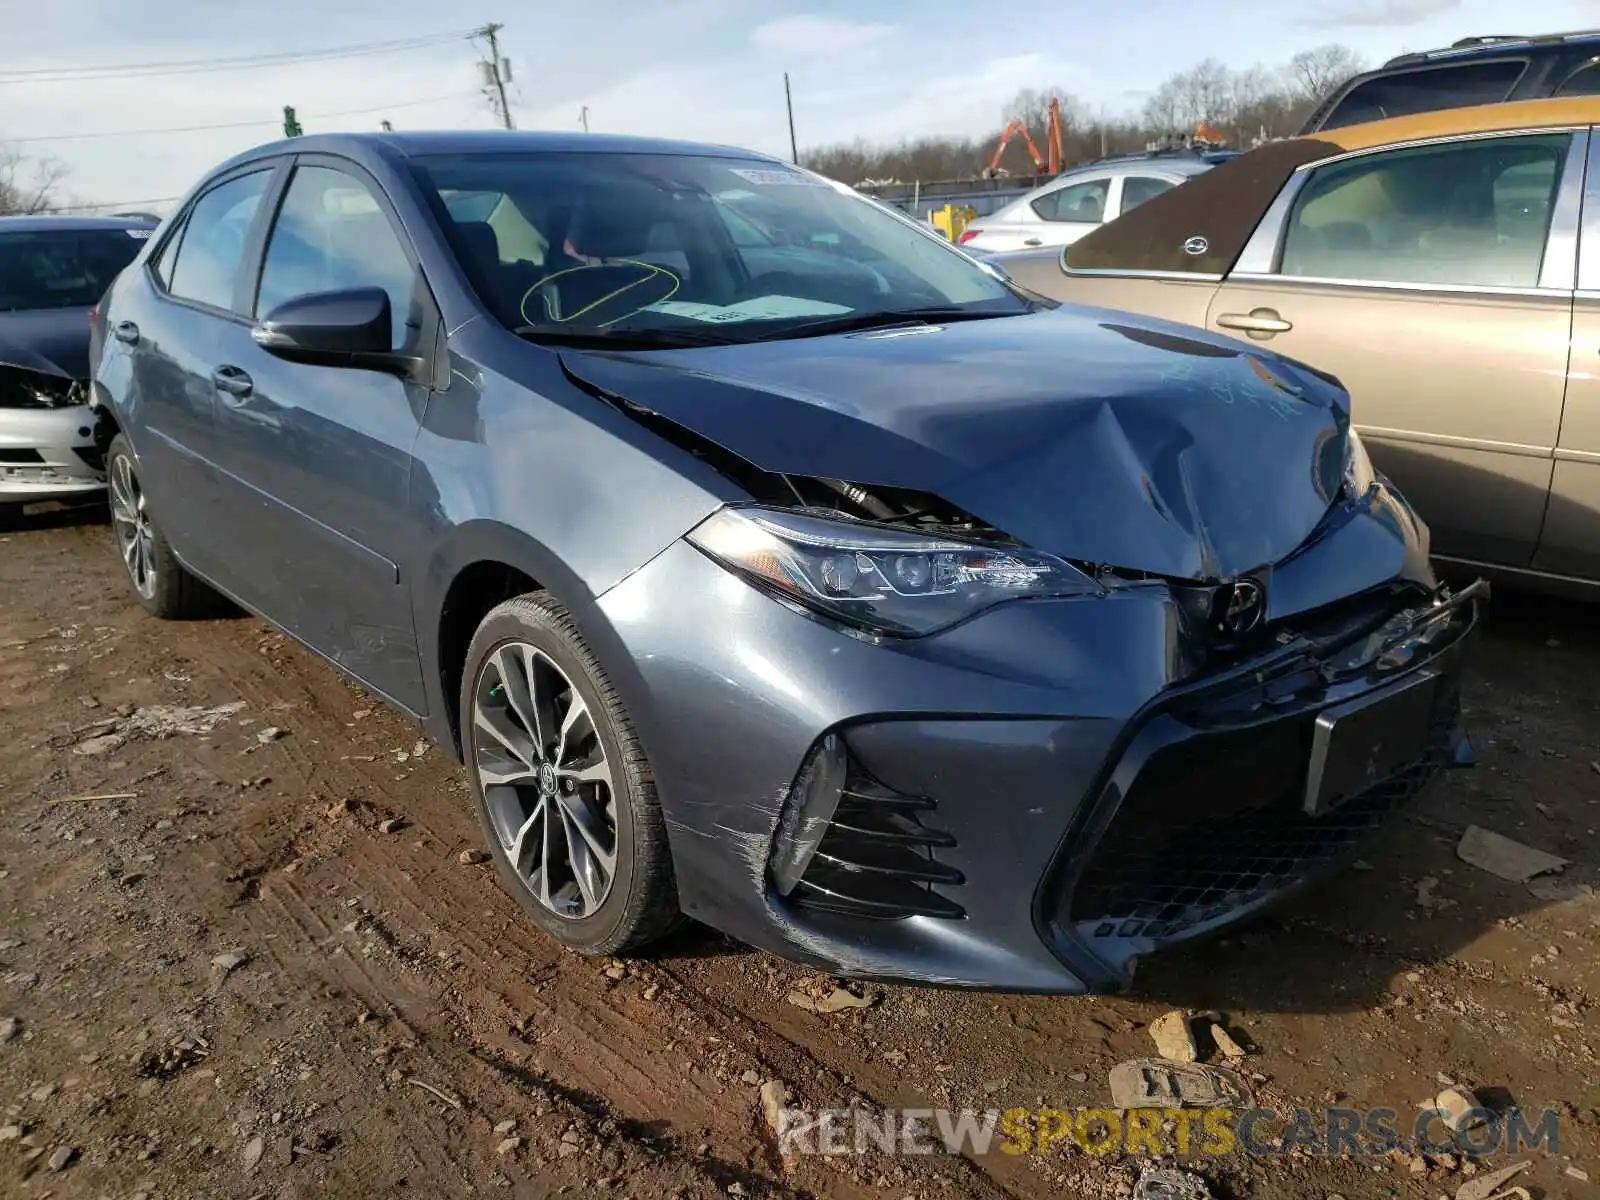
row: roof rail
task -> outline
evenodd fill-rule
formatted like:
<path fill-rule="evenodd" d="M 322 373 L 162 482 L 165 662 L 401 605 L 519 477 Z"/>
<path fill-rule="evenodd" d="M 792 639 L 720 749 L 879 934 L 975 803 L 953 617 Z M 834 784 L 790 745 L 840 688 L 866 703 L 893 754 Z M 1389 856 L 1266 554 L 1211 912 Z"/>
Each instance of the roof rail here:
<path fill-rule="evenodd" d="M 1477 35 L 1459 39 L 1447 47 L 1421 51 L 1408 52 L 1394 57 L 1382 64 L 1382 69 L 1422 62 L 1441 56 L 1456 54 L 1463 51 L 1500 46 L 1550 44 L 1586 37 L 1600 37 L 1600 29 L 1590 28 L 1586 29 L 1529 35 Z"/>
<path fill-rule="evenodd" d="M 1197 146 L 1176 146 L 1172 147 L 1154 147 L 1141 151 L 1127 152 L 1107 155 L 1090 160 L 1093 165 L 1110 162 L 1141 160 L 1165 157 L 1199 157 L 1206 151 Z"/>

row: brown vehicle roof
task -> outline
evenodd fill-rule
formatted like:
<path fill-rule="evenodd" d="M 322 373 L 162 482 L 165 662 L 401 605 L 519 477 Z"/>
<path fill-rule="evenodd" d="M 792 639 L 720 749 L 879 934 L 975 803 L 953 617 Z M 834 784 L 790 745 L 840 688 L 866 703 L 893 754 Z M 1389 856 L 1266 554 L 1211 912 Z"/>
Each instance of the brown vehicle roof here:
<path fill-rule="evenodd" d="M 1273 199 L 1297 168 L 1348 152 L 1443 137 L 1500 131 L 1521 131 L 1600 124 L 1600 97 L 1546 99 L 1445 110 L 1339 128 L 1308 137 L 1269 143 L 1218 166 L 1155 198 L 1073 243 L 1065 252 L 1068 268 L 1080 270 L 1154 271 L 1222 275 L 1230 270 Z M 1196 237 L 1205 240 L 1206 249 L 1197 255 L 1185 251 L 1185 244 Z"/>

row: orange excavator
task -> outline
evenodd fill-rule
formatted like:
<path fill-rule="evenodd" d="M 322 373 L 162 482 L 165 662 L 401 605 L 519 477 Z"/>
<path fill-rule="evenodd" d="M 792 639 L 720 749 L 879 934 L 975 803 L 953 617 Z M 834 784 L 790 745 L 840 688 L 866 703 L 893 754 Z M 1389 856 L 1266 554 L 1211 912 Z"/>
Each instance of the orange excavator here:
<path fill-rule="evenodd" d="M 1040 152 L 1024 122 L 1014 119 L 1005 127 L 990 163 L 984 173 L 984 178 L 993 178 L 999 173 L 1000 163 L 1007 147 L 1014 138 L 1021 135 L 1038 174 L 1056 175 L 1062 169 L 1063 143 L 1062 121 L 1059 100 L 1053 97 L 1049 103 L 1047 138 L 1048 158 Z"/>

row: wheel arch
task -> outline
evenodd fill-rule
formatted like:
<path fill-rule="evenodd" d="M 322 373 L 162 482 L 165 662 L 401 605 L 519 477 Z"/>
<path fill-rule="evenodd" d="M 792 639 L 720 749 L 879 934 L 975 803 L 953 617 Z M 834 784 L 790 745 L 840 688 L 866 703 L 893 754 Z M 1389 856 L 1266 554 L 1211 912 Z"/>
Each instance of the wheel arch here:
<path fill-rule="evenodd" d="M 565 607 L 627 707 L 648 756 L 651 739 L 647 689 L 615 630 L 595 602 L 597 594 L 554 553 L 523 531 L 493 520 L 474 520 L 455 528 L 421 578 L 414 603 L 426 684 L 429 694 L 428 731 L 459 760 L 463 757 L 459 705 L 461 679 L 470 642 L 484 616 L 500 602 L 534 589 L 548 593 Z"/>

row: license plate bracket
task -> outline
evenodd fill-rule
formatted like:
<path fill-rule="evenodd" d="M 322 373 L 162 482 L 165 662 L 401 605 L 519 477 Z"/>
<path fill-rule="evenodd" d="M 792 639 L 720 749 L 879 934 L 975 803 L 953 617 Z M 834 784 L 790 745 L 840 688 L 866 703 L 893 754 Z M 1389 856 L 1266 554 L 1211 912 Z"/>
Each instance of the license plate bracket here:
<path fill-rule="evenodd" d="M 1440 677 L 1437 671 L 1425 670 L 1406 680 L 1322 711 L 1316 718 L 1303 802 L 1304 809 L 1311 817 L 1321 817 L 1426 753 Z"/>

